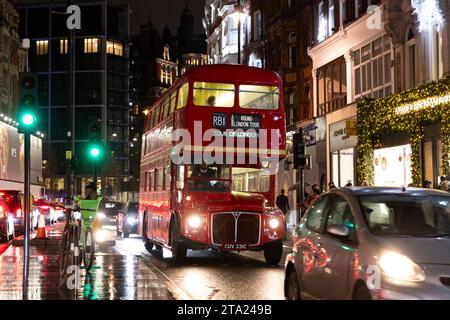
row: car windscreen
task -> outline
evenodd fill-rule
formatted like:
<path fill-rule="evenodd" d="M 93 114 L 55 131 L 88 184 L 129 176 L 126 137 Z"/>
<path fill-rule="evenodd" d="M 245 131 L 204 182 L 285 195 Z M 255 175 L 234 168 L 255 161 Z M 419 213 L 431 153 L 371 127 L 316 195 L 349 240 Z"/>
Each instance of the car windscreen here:
<path fill-rule="evenodd" d="M 374 235 L 381 236 L 435 237 L 450 236 L 450 196 L 425 196 L 401 195 L 390 195 L 368 195 L 359 197 L 360 204 L 369 228 Z"/>

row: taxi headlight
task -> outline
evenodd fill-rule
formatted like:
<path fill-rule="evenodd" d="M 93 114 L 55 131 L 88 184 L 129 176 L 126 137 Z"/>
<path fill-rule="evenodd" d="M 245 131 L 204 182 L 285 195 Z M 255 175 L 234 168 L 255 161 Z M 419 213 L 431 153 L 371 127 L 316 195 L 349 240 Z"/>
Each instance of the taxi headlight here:
<path fill-rule="evenodd" d="M 98 219 L 102 220 L 106 219 L 106 215 L 102 212 L 99 212 L 97 215 Z"/>
<path fill-rule="evenodd" d="M 379 260 L 379 265 L 384 275 L 388 277 L 396 280 L 416 282 L 420 282 L 425 280 L 425 273 L 420 267 L 407 257 L 397 253 L 393 252 L 387 252 L 383 254 Z"/>
<path fill-rule="evenodd" d="M 127 219 L 127 223 L 130 225 L 135 225 L 138 221 L 138 219 L 133 217 L 128 217 Z"/>

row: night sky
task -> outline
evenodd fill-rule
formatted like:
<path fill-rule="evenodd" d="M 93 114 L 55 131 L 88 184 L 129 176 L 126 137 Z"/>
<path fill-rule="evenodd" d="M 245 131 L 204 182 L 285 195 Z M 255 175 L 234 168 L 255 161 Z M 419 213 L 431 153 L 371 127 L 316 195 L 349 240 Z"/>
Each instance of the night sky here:
<path fill-rule="evenodd" d="M 194 15 L 195 23 L 195 33 L 203 33 L 202 20 L 204 13 L 204 0 L 128 0 L 133 11 L 131 18 L 131 25 L 133 34 L 139 30 L 139 26 L 147 21 L 149 13 L 151 13 L 152 22 L 156 26 L 157 30 L 161 32 L 165 25 L 168 25 L 174 36 L 179 25 L 180 16 L 187 3 Z"/>

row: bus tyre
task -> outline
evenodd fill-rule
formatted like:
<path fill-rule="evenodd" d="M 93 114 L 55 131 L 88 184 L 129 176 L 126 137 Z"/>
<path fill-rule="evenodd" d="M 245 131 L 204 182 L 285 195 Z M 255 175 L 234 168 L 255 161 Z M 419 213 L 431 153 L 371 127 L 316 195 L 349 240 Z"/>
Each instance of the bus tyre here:
<path fill-rule="evenodd" d="M 182 261 L 186 258 L 187 253 L 187 249 L 184 245 L 180 240 L 180 237 L 178 223 L 175 219 L 172 227 L 170 233 L 172 257 L 172 261 L 174 265 Z"/>
<path fill-rule="evenodd" d="M 145 242 L 145 245 L 144 245 L 147 251 L 150 253 L 152 252 L 154 245 L 153 241 L 152 243 L 148 238 Z"/>
<path fill-rule="evenodd" d="M 276 243 L 271 243 L 266 245 L 264 249 L 264 255 L 266 262 L 269 266 L 277 266 L 280 262 L 282 258 L 283 250 L 283 246 L 282 242 L 274 242 Z"/>

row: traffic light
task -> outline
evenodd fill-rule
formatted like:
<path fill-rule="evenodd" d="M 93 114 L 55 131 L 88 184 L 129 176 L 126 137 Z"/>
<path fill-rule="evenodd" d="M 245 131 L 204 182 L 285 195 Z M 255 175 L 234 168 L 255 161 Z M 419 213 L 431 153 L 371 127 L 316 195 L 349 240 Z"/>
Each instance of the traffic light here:
<path fill-rule="evenodd" d="M 103 156 L 103 146 L 102 148 L 101 144 L 97 144 L 93 143 L 95 144 L 90 144 L 88 148 L 88 158 L 95 161 L 100 160 Z"/>
<path fill-rule="evenodd" d="M 33 73 L 25 72 L 20 74 L 19 93 L 19 108 L 18 112 L 19 132 L 22 133 L 26 132 L 31 133 L 37 129 L 38 118 L 37 117 L 37 98 L 38 94 L 37 85 L 37 75 Z"/>
<path fill-rule="evenodd" d="M 308 164 L 308 158 L 306 155 L 306 146 L 304 142 L 303 136 L 303 132 L 301 129 L 300 132 L 293 135 L 294 153 L 294 169 L 305 169 L 305 168 Z"/>
<path fill-rule="evenodd" d="M 91 117 L 89 119 L 88 128 L 88 132 L 89 136 L 88 138 L 90 142 L 96 142 L 101 141 L 101 136 L 102 138 L 101 131 L 101 123 L 97 118 Z"/>

